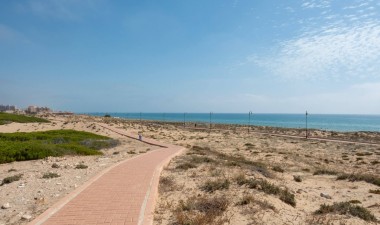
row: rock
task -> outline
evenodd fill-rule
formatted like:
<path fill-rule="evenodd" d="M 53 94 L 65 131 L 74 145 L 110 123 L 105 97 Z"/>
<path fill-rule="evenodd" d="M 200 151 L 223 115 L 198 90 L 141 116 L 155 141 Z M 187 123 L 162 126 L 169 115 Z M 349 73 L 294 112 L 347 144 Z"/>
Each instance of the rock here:
<path fill-rule="evenodd" d="M 18 188 L 24 188 L 25 186 L 25 184 L 23 183 L 19 185 L 18 184 Z"/>
<path fill-rule="evenodd" d="M 298 189 L 297 192 L 298 193 L 300 194 L 304 191 L 302 189 Z"/>
<path fill-rule="evenodd" d="M 3 209 L 7 209 L 10 208 L 10 204 L 8 203 L 4 203 L 6 204 L 3 204 L 1 208 Z"/>
<path fill-rule="evenodd" d="M 321 193 L 320 196 L 325 198 L 327 199 L 331 199 L 333 198 L 329 195 L 324 193 Z"/>
<path fill-rule="evenodd" d="M 25 220 L 29 220 L 33 217 L 31 215 L 25 214 L 21 217 L 21 219 Z"/>

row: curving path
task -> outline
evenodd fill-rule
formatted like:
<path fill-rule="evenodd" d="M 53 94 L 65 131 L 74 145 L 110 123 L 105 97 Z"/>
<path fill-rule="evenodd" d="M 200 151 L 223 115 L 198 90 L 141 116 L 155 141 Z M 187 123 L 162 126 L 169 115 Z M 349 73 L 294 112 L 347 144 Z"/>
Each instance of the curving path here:
<path fill-rule="evenodd" d="M 157 196 L 157 192 L 160 173 L 164 165 L 168 163 L 174 156 L 181 153 L 184 149 L 183 147 L 161 143 L 154 140 L 144 138 L 144 142 L 161 147 L 162 148 L 123 161 L 107 169 L 61 200 L 52 207 L 28 224 L 35 225 L 41 224 L 48 225 L 66 225 L 83 224 L 88 225 L 92 224 L 133 225 L 152 224 L 155 202 Z M 101 125 L 105 128 L 122 135 L 136 139 L 137 135 L 105 125 Z"/>

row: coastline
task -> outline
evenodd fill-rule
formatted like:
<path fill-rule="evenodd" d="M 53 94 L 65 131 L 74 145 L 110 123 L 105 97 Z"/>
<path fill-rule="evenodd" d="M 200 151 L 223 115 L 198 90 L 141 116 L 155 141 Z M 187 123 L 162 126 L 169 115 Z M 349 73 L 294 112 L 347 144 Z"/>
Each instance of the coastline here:
<path fill-rule="evenodd" d="M 306 114 L 275 114 L 271 113 L 261 114 L 251 114 L 233 113 L 206 113 L 126 113 L 101 113 L 87 113 L 83 115 L 103 116 L 107 114 L 113 117 L 139 121 L 140 119 L 145 120 L 165 122 L 195 123 L 220 124 L 254 126 L 287 128 L 300 129 L 309 128 L 327 131 L 346 132 L 371 131 L 380 132 L 380 115 L 330 114 L 308 114 L 306 122 Z"/>
<path fill-rule="evenodd" d="M 105 124 L 129 131 L 141 132 L 143 136 L 159 140 L 165 143 L 179 145 L 186 148 L 184 154 L 176 157 L 163 169 L 160 180 L 160 190 L 164 184 L 161 178 L 172 178 L 172 186 L 159 193 L 156 205 L 155 224 L 172 224 L 176 217 L 175 213 L 181 199 L 185 202 L 193 196 L 207 199 L 226 195 L 230 200 L 229 205 L 220 218 L 229 217 L 234 224 L 245 224 L 259 220 L 267 223 L 286 224 L 292 217 L 295 224 L 305 224 L 316 218 L 313 213 L 321 204 L 357 200 L 376 217 L 380 219 L 380 207 L 375 206 L 380 200 L 380 195 L 369 194 L 369 190 L 378 190 L 378 186 L 361 181 L 353 182 L 346 180 L 337 180 L 337 175 L 312 175 L 319 170 L 336 171 L 337 174 L 346 173 L 376 175 L 380 173 L 380 147 L 357 143 L 343 143 L 303 138 L 305 130 L 299 129 L 264 127 L 252 127 L 249 134 L 247 127 L 242 125 L 212 124 L 211 131 L 207 123 L 198 124 L 195 130 L 194 124 L 188 123 L 184 130 L 182 122 L 161 122 L 144 120 L 140 121 L 82 115 L 49 117 L 55 124 L 20 124 L 14 123 L 0 126 L 0 132 L 34 131 L 53 129 L 70 129 L 83 130 L 113 137 L 121 141 L 122 145 L 112 149 L 104 150 L 104 156 L 80 156 L 52 157 L 40 160 L 17 162 L 0 165 L 1 177 L 23 172 L 24 176 L 21 181 L 0 187 L 1 199 L 10 203 L 12 212 L 8 210 L 0 210 L 1 215 L 0 224 L 26 224 L 28 220 L 21 220 L 21 215 L 30 214 L 35 217 L 64 196 L 101 171 L 123 159 L 134 156 L 128 152 L 133 148 L 137 154 L 144 154 L 148 149 L 153 149 L 133 140 L 127 139 L 102 129 L 101 124 Z M 241 173 L 248 179 L 259 179 L 289 190 L 295 197 L 298 206 L 293 207 L 281 201 L 275 196 L 237 184 L 234 179 Z M 333 134 L 342 139 L 364 140 L 368 141 L 379 140 L 380 132 L 326 132 L 318 130 L 311 130 L 311 134 L 325 135 L 329 137 Z M 217 181 L 226 178 L 230 183 L 228 189 L 207 193 L 201 189 L 205 181 Z M 330 215 L 325 218 L 337 221 L 342 221 L 348 224 L 369 224 L 358 218 L 349 216 Z M 50 167 L 53 162 L 63 166 L 58 170 L 62 177 L 46 180 L 41 178 L 43 173 L 55 170 Z M 235 205 L 246 195 L 252 195 L 255 200 L 250 204 L 243 206 Z M 257 162 L 266 167 L 259 170 L 244 165 L 241 160 Z M 90 166 L 87 170 L 75 170 L 73 165 L 83 161 Z M 266 202 L 276 209 L 260 208 L 260 202 Z M 180 169 L 182 164 L 187 162 L 193 164 L 194 168 Z M 293 181 L 294 175 L 303 178 L 301 183 Z M 272 171 L 276 167 L 282 168 L 283 172 Z M 321 197 L 321 193 L 329 195 L 332 199 Z M 294 135 L 298 137 L 281 136 L 281 134 Z M 18 172 L 7 172 L 14 167 Z M 224 155 L 228 156 L 227 161 L 220 157 Z M 263 176 L 263 171 L 267 172 L 270 176 Z M 198 147 L 203 150 L 199 152 L 195 151 Z M 120 154 L 113 154 L 116 150 Z M 24 196 L 21 200 L 18 196 Z"/>

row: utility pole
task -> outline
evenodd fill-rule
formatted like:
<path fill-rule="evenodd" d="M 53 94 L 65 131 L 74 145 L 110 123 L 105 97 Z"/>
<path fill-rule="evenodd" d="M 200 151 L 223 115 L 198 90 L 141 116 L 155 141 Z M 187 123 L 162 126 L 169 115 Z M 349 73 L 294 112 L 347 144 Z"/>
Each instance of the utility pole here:
<path fill-rule="evenodd" d="M 186 113 L 184 113 L 184 122 L 183 125 L 185 129 L 186 119 Z"/>
<path fill-rule="evenodd" d="M 212 114 L 214 113 L 210 112 L 209 122 L 210 126 L 209 128 L 211 132 L 212 120 L 211 122 L 212 116 Z"/>
<path fill-rule="evenodd" d="M 249 111 L 249 117 L 248 130 L 248 134 L 250 131 L 250 124 L 252 112 L 253 111 Z"/>
<path fill-rule="evenodd" d="M 305 115 L 306 119 L 306 140 L 308 137 L 308 114 L 307 110 Z"/>

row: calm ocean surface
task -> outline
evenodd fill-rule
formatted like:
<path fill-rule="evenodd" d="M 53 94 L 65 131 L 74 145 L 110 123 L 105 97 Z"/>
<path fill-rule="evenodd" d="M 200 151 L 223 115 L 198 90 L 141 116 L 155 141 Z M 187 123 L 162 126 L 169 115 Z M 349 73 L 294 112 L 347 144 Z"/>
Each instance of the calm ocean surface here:
<path fill-rule="evenodd" d="M 342 131 L 375 131 L 380 132 L 380 115 L 340 115 L 318 114 L 309 114 L 307 118 L 308 122 L 308 128 L 312 128 L 325 130 Z M 306 123 L 305 114 L 252 114 L 250 124 L 253 125 L 292 128 L 304 128 Z M 141 119 L 150 120 L 163 121 L 184 122 L 184 118 L 186 122 L 199 122 L 210 123 L 210 113 L 183 113 L 141 113 Z M 213 113 L 211 116 L 211 123 L 238 124 L 249 125 L 249 117 L 248 113 L 244 114 L 238 113 Z M 140 120 L 140 113 L 107 113 L 113 117 L 118 117 L 122 118 Z M 86 114 L 98 116 L 104 116 L 106 113 L 86 113 Z"/>

